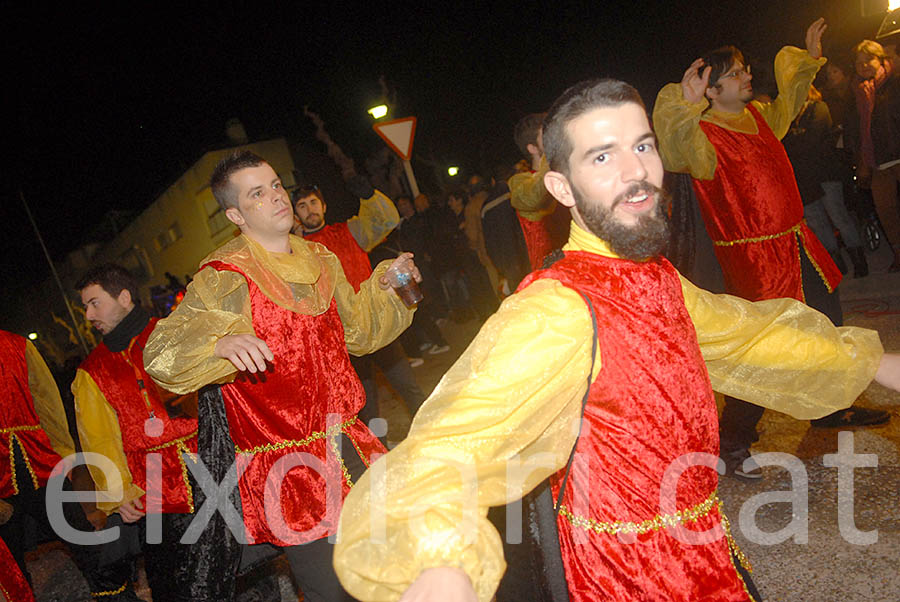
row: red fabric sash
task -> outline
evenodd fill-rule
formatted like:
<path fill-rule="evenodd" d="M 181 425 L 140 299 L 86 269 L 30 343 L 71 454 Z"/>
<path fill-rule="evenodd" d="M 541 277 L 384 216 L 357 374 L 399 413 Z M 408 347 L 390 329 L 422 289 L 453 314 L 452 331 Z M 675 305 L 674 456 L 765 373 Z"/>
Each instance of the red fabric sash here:
<path fill-rule="evenodd" d="M 804 300 L 801 276 L 800 253 L 805 252 L 831 292 L 841 280 L 841 274 L 820 242 L 803 221 L 803 206 L 792 167 L 783 146 L 754 106 L 750 104 L 748 108 L 756 121 L 759 133 L 755 135 L 736 132 L 702 120 L 700 126 L 717 152 L 717 165 L 713 180 L 692 180 L 708 233 L 714 242 L 734 242 L 729 245 L 716 244 L 715 250 L 723 271 L 728 292 L 753 301 L 784 297 Z"/>
<path fill-rule="evenodd" d="M 591 387 L 582 430 L 563 503 L 566 509 L 558 518 L 561 549 L 572 600 L 748 600 L 743 585 L 732 563 L 725 538 L 701 545 L 689 545 L 676 538 L 668 527 L 655 528 L 628 541 L 608 532 L 596 532 L 573 524 L 573 517 L 595 521 L 595 525 L 623 521 L 639 523 L 682 510 L 701 506 L 715 494 L 718 474 L 711 468 L 692 466 L 679 475 L 674 507 L 661 508 L 661 491 L 665 473 L 683 455 L 698 452 L 718 456 L 717 409 L 693 325 L 686 310 L 677 271 L 663 258 L 641 263 L 581 252 L 569 252 L 549 269 L 529 274 L 520 287 L 540 278 L 551 278 L 590 297 L 596 313 L 600 372 Z M 720 522 L 717 506 L 710 502 L 698 521 L 687 526 L 690 531 L 705 531 Z M 559 497 L 560 472 L 552 480 L 554 498 Z"/>
<path fill-rule="evenodd" d="M 40 421 L 34 406 L 34 401 L 29 387 L 27 366 L 25 354 L 26 338 L 0 330 L 0 464 L 0 498 L 10 497 L 18 493 L 18 482 L 14 478 L 14 459 L 11 455 L 12 440 L 17 440 L 23 452 L 31 474 L 17 476 L 33 479 L 35 488 L 44 487 L 54 467 L 61 459 L 52 447 L 48 436 L 40 426 Z"/>
<path fill-rule="evenodd" d="M 320 230 L 312 233 L 303 233 L 305 239 L 321 243 L 338 257 L 347 279 L 358 293 L 361 283 L 370 277 L 373 271 L 368 256 L 353 237 L 345 221 L 341 223 L 327 225 Z"/>
<path fill-rule="evenodd" d="M 354 449 L 341 448 L 341 456 L 356 452 L 367 466 L 374 456 L 387 451 L 356 415 L 366 402 L 363 388 L 349 361 L 343 329 L 334 299 L 326 312 L 316 316 L 298 314 L 279 307 L 262 292 L 253 281 L 234 266 L 221 262 L 210 262 L 213 268 L 241 273 L 248 282 L 254 331 L 273 351 L 275 359 L 263 375 L 242 373 L 233 382 L 222 387 L 230 433 L 237 450 L 237 461 L 240 469 L 246 469 L 239 481 L 240 492 L 247 535 L 254 543 L 269 542 L 280 546 L 301 544 L 333 534 L 337 528 L 340 506 L 351 485 L 342 460 L 335 454 L 341 432 L 349 438 Z M 285 524 L 280 527 L 267 517 L 265 502 L 267 495 L 275 501 Z M 309 459 L 308 466 L 290 466 L 291 459 Z M 279 486 L 280 497 L 273 496 Z M 310 467 L 320 462 L 319 470 Z"/>
<path fill-rule="evenodd" d="M 127 350 L 115 354 L 103 343 L 93 350 L 80 367 L 90 375 L 107 401 L 116 412 L 122 436 L 123 447 L 134 484 L 147 492 L 147 453 L 160 454 L 162 463 L 162 497 L 160 501 L 156 488 L 148 492 L 155 496 L 149 502 L 152 507 L 162 507 L 162 513 L 193 513 L 193 500 L 180 454 L 183 449 L 197 453 L 197 419 L 181 417 L 170 418 L 161 399 L 159 390 L 144 369 L 142 351 L 157 321 L 153 317 L 142 332 L 134 338 Z M 154 417 L 162 421 L 163 429 L 160 436 L 150 436 L 144 430 L 151 411 Z M 146 401 L 143 394 L 141 383 L 146 393 Z"/>
<path fill-rule="evenodd" d="M 0 591 L 5 597 L 4 599 L 10 602 L 34 602 L 35 599 L 32 591 L 29 586 L 27 581 L 12 556 L 3 540 L 0 538 Z"/>

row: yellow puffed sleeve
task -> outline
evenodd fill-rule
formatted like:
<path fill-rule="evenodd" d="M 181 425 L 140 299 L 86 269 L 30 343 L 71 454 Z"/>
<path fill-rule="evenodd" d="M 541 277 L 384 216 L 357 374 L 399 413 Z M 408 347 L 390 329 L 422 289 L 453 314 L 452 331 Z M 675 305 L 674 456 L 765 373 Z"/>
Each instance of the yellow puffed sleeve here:
<path fill-rule="evenodd" d="M 496 314 L 487 321 L 473 342 L 446 374 L 415 417 L 407 439 L 372 465 L 350 492 L 343 507 L 333 563 L 344 587 L 356 598 L 367 601 L 397 600 L 424 569 L 441 566 L 459 567 L 468 574 L 481 601 L 490 601 L 505 569 L 501 539 L 486 517 L 488 508 L 518 499 L 564 465 L 574 442 L 590 363 L 592 332 L 590 313 L 580 295 L 552 280 L 540 280 L 505 300 Z M 510 467 L 531 463 L 526 470 L 512 471 Z"/>
<path fill-rule="evenodd" d="M 143 355 L 147 372 L 163 388 L 178 394 L 187 394 L 211 383 L 228 382 L 237 371 L 232 363 L 213 354 L 217 340 L 227 335 L 240 334 L 254 334 L 247 283 L 243 276 L 233 271 L 218 271 L 209 266 L 197 273 L 187 288 L 184 298 L 172 314 L 159 321 L 148 339 Z"/>
<path fill-rule="evenodd" d="M 658 140 L 661 157 L 666 170 L 681 173 L 689 173 L 694 178 L 707 180 L 713 178 L 717 163 L 715 150 L 700 127 L 698 122 L 709 104 L 705 98 L 699 103 L 690 103 L 684 99 L 681 83 L 670 83 L 663 87 L 658 94 L 652 116 L 654 129 Z"/>
<path fill-rule="evenodd" d="M 810 87 L 818 71 L 826 63 L 826 58 L 813 59 L 806 50 L 790 46 L 786 46 L 779 51 L 775 58 L 774 70 L 778 92 L 776 99 L 769 103 L 753 102 L 778 139 L 783 139 L 807 98 Z"/>
<path fill-rule="evenodd" d="M 385 239 L 399 223 L 400 219 L 398 211 L 392 201 L 380 191 L 375 190 L 373 196 L 367 199 L 360 199 L 360 213 L 347 221 L 348 228 L 359 246 L 368 253 Z"/>
<path fill-rule="evenodd" d="M 714 390 L 803 419 L 818 418 L 850 405 L 873 379 L 883 352 L 878 332 L 851 327 L 836 328 L 824 315 L 793 299 L 781 299 L 753 302 L 729 295 L 716 295 L 698 288 L 681 277 L 686 306 L 696 329 L 699 342 Z"/>
<path fill-rule="evenodd" d="M 349 353 L 358 356 L 366 355 L 375 351 L 394 341 L 412 323 L 415 307 L 407 308 L 398 295 L 390 289 L 384 290 L 379 287 L 378 283 L 390 264 L 390 260 L 383 261 L 376 267 L 371 276 L 360 284 L 360 289 L 357 294 L 346 279 L 337 256 L 330 254 L 326 258 L 330 270 L 334 273 L 335 283 L 334 296 L 344 329 L 344 337 Z"/>
<path fill-rule="evenodd" d="M 68 428 L 68 422 L 57 385 L 48 367 L 40 354 L 31 342 L 26 339 L 25 357 L 28 376 L 28 384 L 34 403 L 34 407 L 39 419 L 42 428 L 47 435 L 54 450 L 64 459 L 75 452 L 75 446 Z"/>
<path fill-rule="evenodd" d="M 97 508 L 108 514 L 115 513 L 120 505 L 141 497 L 145 492 L 139 487 L 133 484 L 122 443 L 122 437 L 117 415 L 89 374 L 80 368 L 70 389 L 74 395 L 79 438 L 84 452 L 93 452 L 106 457 L 114 464 L 120 475 L 122 483 L 122 488 L 112 488 L 103 470 L 96 465 L 88 465 L 96 487 L 97 497 Z"/>
<path fill-rule="evenodd" d="M 539 221 L 544 217 L 554 212 L 556 201 L 549 193 L 544 186 L 544 176 L 549 170 L 546 157 L 542 155 L 539 170 L 533 173 L 521 173 L 513 175 L 508 181 L 510 192 L 510 202 L 514 209 L 523 217 L 531 221 Z"/>

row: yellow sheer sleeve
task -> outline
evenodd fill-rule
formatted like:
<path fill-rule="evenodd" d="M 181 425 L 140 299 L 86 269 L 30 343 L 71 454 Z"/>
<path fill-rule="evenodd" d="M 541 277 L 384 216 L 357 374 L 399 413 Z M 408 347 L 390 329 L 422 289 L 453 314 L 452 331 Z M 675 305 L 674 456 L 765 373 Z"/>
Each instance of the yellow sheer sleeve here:
<path fill-rule="evenodd" d="M 26 340 L 25 357 L 28 376 L 28 386 L 33 398 L 34 406 L 42 428 L 47 435 L 54 450 L 64 459 L 75 452 L 74 442 L 68 428 L 68 422 L 57 385 L 48 367 L 40 354 L 32 343 Z"/>
<path fill-rule="evenodd" d="M 344 503 L 334 564 L 343 585 L 354 597 L 368 601 L 396 600 L 423 569 L 440 566 L 460 567 L 468 574 L 481 601 L 490 601 L 505 569 L 500 538 L 486 517 L 488 507 L 513 502 L 564 465 L 575 439 L 590 362 L 592 330 L 589 312 L 578 294 L 553 280 L 540 280 L 504 301 L 498 312 L 487 321 L 471 345 L 446 374 L 415 417 L 408 438 L 370 468 L 350 492 Z M 526 470 L 508 471 L 518 461 L 529 464 Z M 599 371 L 599 354 L 594 372 Z"/>
<path fill-rule="evenodd" d="M 680 83 L 670 83 L 663 87 L 658 94 L 652 115 L 654 128 L 658 140 L 660 153 L 666 170 L 674 172 L 687 173 L 697 179 L 712 179 L 716 169 L 717 161 L 715 150 L 700 127 L 699 122 L 703 113 L 709 105 L 707 99 L 695 104 L 685 101 Z"/>
<path fill-rule="evenodd" d="M 786 46 L 779 51 L 775 58 L 774 70 L 778 92 L 776 99 L 769 103 L 753 102 L 778 139 L 783 139 L 807 98 L 810 87 L 818 71 L 826 63 L 826 58 L 813 59 L 806 50 L 790 46 Z"/>
<path fill-rule="evenodd" d="M 556 201 L 546 189 L 543 182 L 544 176 L 549 170 L 546 157 L 542 156 L 539 170 L 534 173 L 520 173 L 513 176 L 507 181 L 510 191 L 510 202 L 514 209 L 523 217 L 531 221 L 537 221 L 554 212 Z"/>
<path fill-rule="evenodd" d="M 123 448 L 121 431 L 116 413 L 89 374 L 79 368 L 71 387 L 74 396 L 79 436 L 83 451 L 97 453 L 109 459 L 120 472 L 122 488 L 111 488 L 104 472 L 97 466 L 89 465 L 89 469 L 96 487 L 97 497 L 97 508 L 108 514 L 115 512 L 121 504 L 140 498 L 146 492 L 134 484 Z"/>
<path fill-rule="evenodd" d="M 348 228 L 359 246 L 368 253 L 385 239 L 399 223 L 400 219 L 398 211 L 392 201 L 380 191 L 375 190 L 373 196 L 367 199 L 360 199 L 360 213 L 347 221 Z"/>
<path fill-rule="evenodd" d="M 391 262 L 387 260 L 380 263 L 369 278 L 361 283 L 360 290 L 357 294 L 345 277 L 338 258 L 331 254 L 327 259 L 330 269 L 335 275 L 335 288 L 334 293 L 339 314 L 344 327 L 344 337 L 349 353 L 358 356 L 369 354 L 385 346 L 394 340 L 412 323 L 414 309 L 407 308 L 399 297 L 391 290 L 382 290 L 378 285 L 379 280 L 384 274 Z"/>
<path fill-rule="evenodd" d="M 883 352 L 878 332 L 854 327 L 836 328 L 824 315 L 795 300 L 781 299 L 753 302 L 729 295 L 716 295 L 698 288 L 681 277 L 686 306 L 695 325 L 700 345 L 714 390 L 803 419 L 818 418 L 850 405 L 873 379 Z"/>
<path fill-rule="evenodd" d="M 146 371 L 163 388 L 178 394 L 189 393 L 211 383 L 228 382 L 237 371 L 232 363 L 214 355 L 215 344 L 223 336 L 237 334 L 254 334 L 250 309 L 248 285 L 242 275 L 231 271 L 220 271 L 207 267 L 197 273 L 187 288 L 185 296 L 172 315 L 158 322 L 148 341 L 143 353 Z"/>

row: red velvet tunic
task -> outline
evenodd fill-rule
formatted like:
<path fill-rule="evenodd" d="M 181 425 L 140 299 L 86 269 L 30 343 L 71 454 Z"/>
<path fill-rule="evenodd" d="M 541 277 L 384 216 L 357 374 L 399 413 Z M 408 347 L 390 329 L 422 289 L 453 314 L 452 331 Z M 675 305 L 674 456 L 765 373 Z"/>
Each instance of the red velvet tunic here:
<path fill-rule="evenodd" d="M 62 459 L 54 450 L 46 433 L 41 427 L 29 386 L 25 353 L 26 341 L 23 337 L 0 330 L 0 407 L 0 498 L 11 497 L 19 492 L 18 484 L 14 478 L 14 460 L 10 453 L 16 440 L 23 452 L 35 488 L 44 487 L 54 467 Z"/>
<path fill-rule="evenodd" d="M 553 251 L 562 247 L 568 239 L 571 214 L 564 207 L 556 206 L 554 212 L 541 218 L 537 221 L 528 220 L 517 213 L 524 237 L 532 270 L 539 269 L 542 265 L 544 258 Z"/>
<path fill-rule="evenodd" d="M 33 602 L 34 598 L 33 594 L 25 578 L 2 539 L 0 539 L 0 591 L 8 602 Z"/>
<path fill-rule="evenodd" d="M 303 544 L 336 533 L 341 504 L 352 484 L 341 457 L 355 453 L 368 465 L 375 454 L 387 453 L 380 442 L 356 416 L 366 400 L 363 388 L 350 363 L 335 299 L 324 314 L 313 316 L 295 313 L 275 305 L 239 268 L 214 260 L 208 264 L 217 270 L 228 270 L 243 274 L 248 283 L 254 331 L 269 346 L 275 358 L 268 370 L 261 376 L 241 372 L 234 382 L 222 386 L 230 434 L 235 445 L 238 468 L 243 472 L 239 482 L 244 521 L 248 538 L 255 543 L 267 542 L 282 546 Z M 336 452 L 342 433 L 351 441 L 343 444 L 338 456 Z"/>
<path fill-rule="evenodd" d="M 717 157 L 717 165 L 713 180 L 693 180 L 701 211 L 722 268 L 728 292 L 753 301 L 773 298 L 788 297 L 804 300 L 801 276 L 800 252 L 805 252 L 831 292 L 841 280 L 841 274 L 820 242 L 803 220 L 803 207 L 793 170 L 783 146 L 754 106 L 750 104 L 748 108 L 756 121 L 759 133 L 754 135 L 732 131 L 702 120 L 700 126 L 715 149 Z"/>
<path fill-rule="evenodd" d="M 133 339 L 126 350 L 114 354 L 103 342 L 93 350 L 80 367 L 90 375 L 107 401 L 116 412 L 121 432 L 123 446 L 133 483 L 154 497 L 146 501 L 150 508 L 160 508 L 163 513 L 193 513 L 193 497 L 187 478 L 187 469 L 181 457 L 182 451 L 197 452 L 197 420 L 190 418 L 170 418 L 157 388 L 144 369 L 142 353 L 147 340 L 157 321 L 153 317 L 140 334 Z M 162 500 L 158 488 L 147 489 L 147 454 L 160 454 L 162 463 Z M 145 431 L 145 423 L 152 415 L 163 423 L 162 435 L 150 436 Z"/>
<path fill-rule="evenodd" d="M 582 431 L 558 521 L 562 553 L 571 600 L 686 600 L 744 601 L 750 599 L 731 560 L 728 542 L 718 526 L 720 519 L 716 497 L 717 475 L 714 469 L 697 466 L 685 469 L 677 481 L 677 496 L 673 507 L 660 506 L 665 472 L 683 455 L 698 452 L 718 460 L 717 408 L 693 325 L 685 307 L 677 271 L 664 259 L 641 263 L 605 257 L 585 252 L 567 252 L 561 261 L 524 279 L 522 287 L 538 278 L 551 278 L 590 297 L 596 313 L 601 371 L 591 386 Z M 717 528 L 715 541 L 699 545 L 683 544 L 663 522 L 677 510 L 697 519 L 684 527 L 691 532 Z M 636 535 L 612 523 L 644 523 L 644 533 Z M 562 471 L 552 478 L 554 500 L 558 497 Z"/>
<path fill-rule="evenodd" d="M 367 254 L 356 241 L 345 222 L 330 224 L 315 232 L 302 234 L 305 239 L 321 243 L 338 257 L 348 282 L 352 285 L 355 291 L 359 292 L 361 283 L 370 277 L 373 271 Z"/>

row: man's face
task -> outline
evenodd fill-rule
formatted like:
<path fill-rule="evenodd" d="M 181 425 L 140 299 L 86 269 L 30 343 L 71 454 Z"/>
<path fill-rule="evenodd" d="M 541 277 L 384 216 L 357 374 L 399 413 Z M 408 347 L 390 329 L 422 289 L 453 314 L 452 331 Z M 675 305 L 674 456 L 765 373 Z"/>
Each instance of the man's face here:
<path fill-rule="evenodd" d="M 428 197 L 424 194 L 420 194 L 415 198 L 414 203 L 416 212 L 423 213 L 429 209 L 430 205 L 430 201 Z"/>
<path fill-rule="evenodd" d="M 843 84 L 846 78 L 844 73 L 840 68 L 835 66 L 832 64 L 827 64 L 825 68 L 827 85 L 831 88 L 835 88 Z"/>
<path fill-rule="evenodd" d="M 225 214 L 241 228 L 242 232 L 257 240 L 278 237 L 289 233 L 293 225 L 293 217 L 289 198 L 278 176 L 269 164 L 265 163 L 258 166 L 245 168 L 231 175 L 229 181 L 238 191 L 238 207 L 228 209 Z"/>
<path fill-rule="evenodd" d="M 463 211 L 464 205 L 462 198 L 454 195 L 450 195 L 448 199 L 448 205 L 455 214 L 458 215 Z"/>
<path fill-rule="evenodd" d="M 855 67 L 857 74 L 863 79 L 871 79 L 875 77 L 881 65 L 881 61 L 878 57 L 865 53 L 861 52 L 856 55 Z"/>
<path fill-rule="evenodd" d="M 608 242 L 617 254 L 630 259 L 644 259 L 659 253 L 667 240 L 667 224 L 662 208 L 661 187 L 664 173 L 655 138 L 643 107 L 633 103 L 627 103 L 619 106 L 594 109 L 569 122 L 566 129 L 573 149 L 569 159 L 569 173 L 566 177 L 553 171 L 563 188 L 552 187 L 551 191 L 563 204 L 576 207 L 573 217 L 580 226 Z"/>
<path fill-rule="evenodd" d="M 112 331 L 130 312 L 134 306 L 127 290 L 123 290 L 118 296 L 114 297 L 98 284 L 92 284 L 81 290 L 81 297 L 86 313 L 86 319 L 91 322 L 92 326 L 105 335 Z"/>
<path fill-rule="evenodd" d="M 741 109 L 753 99 L 752 76 L 743 64 L 735 60 L 730 68 L 720 76 L 714 88 L 715 92 L 711 98 L 723 108 L 736 109 Z"/>
<path fill-rule="evenodd" d="M 297 200 L 295 204 L 294 210 L 305 231 L 313 231 L 321 228 L 324 224 L 324 216 L 326 209 L 325 204 L 315 194 L 311 194 Z"/>

